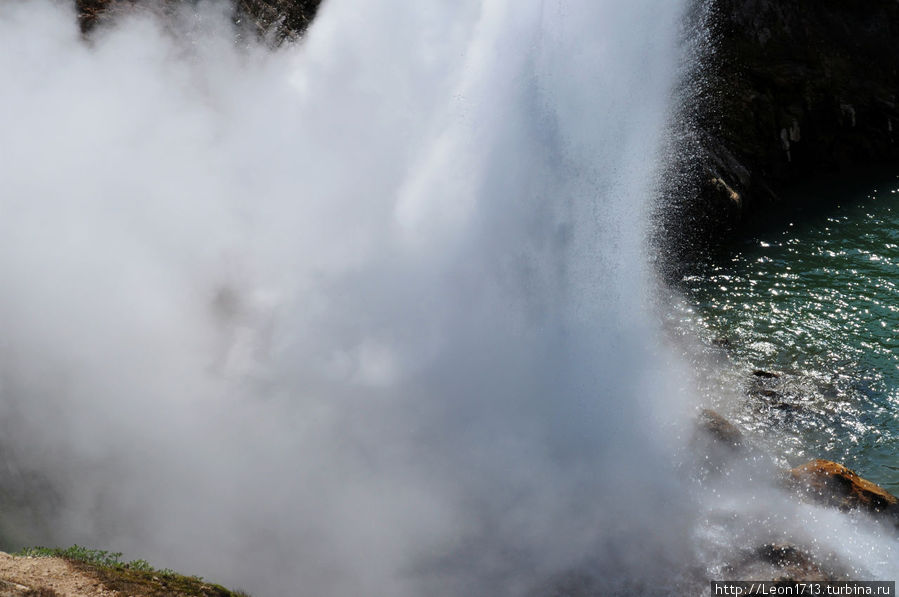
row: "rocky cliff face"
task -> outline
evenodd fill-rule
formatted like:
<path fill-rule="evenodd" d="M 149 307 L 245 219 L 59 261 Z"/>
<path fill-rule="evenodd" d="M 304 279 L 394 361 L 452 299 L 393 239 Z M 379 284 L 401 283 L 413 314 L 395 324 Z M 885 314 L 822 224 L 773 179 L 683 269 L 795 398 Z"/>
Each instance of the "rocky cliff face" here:
<path fill-rule="evenodd" d="M 285 39 L 296 37 L 304 31 L 314 17 L 321 0 L 232 0 L 235 23 L 251 25 L 262 35 L 271 37 L 274 42 L 279 43 Z M 82 32 L 87 33 L 99 23 L 104 17 L 118 9 L 137 6 L 140 0 L 75 0 Z M 178 4 L 189 0 L 160 0 L 161 6 Z"/>
<path fill-rule="evenodd" d="M 839 0 L 711 0 L 712 53 L 705 75 L 707 83 L 698 116 L 698 159 L 692 164 L 698 181 L 669 225 L 670 234 L 677 237 L 677 251 L 689 254 L 689 247 L 716 243 L 742 220 L 779 201 L 792 184 L 835 173 L 849 175 L 862 168 L 895 166 L 899 175 L 899 2 L 888 0 L 846 2 Z"/>
<path fill-rule="evenodd" d="M 315 15 L 321 0 L 236 0 L 236 12 L 251 19 L 260 32 L 272 32 L 278 41 L 298 35 L 308 27 Z"/>

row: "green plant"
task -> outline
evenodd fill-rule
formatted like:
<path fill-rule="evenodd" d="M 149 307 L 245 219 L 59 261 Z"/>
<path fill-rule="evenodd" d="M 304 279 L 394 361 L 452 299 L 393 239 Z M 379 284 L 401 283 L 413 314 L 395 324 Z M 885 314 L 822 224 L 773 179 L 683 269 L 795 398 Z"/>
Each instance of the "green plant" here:
<path fill-rule="evenodd" d="M 201 597 L 250 597 L 242 591 L 234 592 L 218 585 L 205 582 L 202 577 L 182 575 L 170 569 L 156 569 L 145 560 L 139 559 L 126 562 L 121 561 L 122 553 L 91 549 L 77 545 L 67 548 L 28 547 L 15 554 L 20 556 L 41 557 L 57 557 L 64 558 L 72 562 L 80 569 L 94 576 L 108 588 L 123 594 L 144 597 L 196 596 Z"/>
<path fill-rule="evenodd" d="M 49 548 L 41 546 L 24 548 L 17 555 L 36 557 L 58 557 L 106 567 L 118 567 L 127 566 L 120 559 L 123 554 L 120 552 L 110 552 L 103 550 L 95 550 L 80 546 L 76 544 L 68 548 Z M 142 560 L 138 562 L 147 563 Z"/>

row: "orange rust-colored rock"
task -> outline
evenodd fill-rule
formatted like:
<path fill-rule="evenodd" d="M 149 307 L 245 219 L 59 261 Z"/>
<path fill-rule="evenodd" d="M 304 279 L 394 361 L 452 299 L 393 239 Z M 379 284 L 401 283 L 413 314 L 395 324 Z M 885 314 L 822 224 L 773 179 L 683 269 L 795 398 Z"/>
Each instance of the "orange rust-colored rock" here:
<path fill-rule="evenodd" d="M 861 509 L 877 514 L 891 517 L 899 523 L 899 499 L 874 483 L 862 478 L 853 471 L 838 463 L 821 459 L 817 459 L 789 471 L 789 477 L 793 484 L 803 489 L 817 500 L 844 510 Z"/>

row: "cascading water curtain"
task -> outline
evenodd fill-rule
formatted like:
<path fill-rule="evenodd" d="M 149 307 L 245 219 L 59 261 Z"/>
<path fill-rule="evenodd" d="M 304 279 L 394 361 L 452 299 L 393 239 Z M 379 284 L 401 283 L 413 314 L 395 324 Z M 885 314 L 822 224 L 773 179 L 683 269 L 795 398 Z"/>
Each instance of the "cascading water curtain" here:
<path fill-rule="evenodd" d="M 677 40 L 685 2 L 673 0 L 433 0 L 429 2 L 326 0 L 304 39 L 275 51 L 237 39 L 225 4 L 200 2 L 167 19 L 127 11 L 83 40 L 68 2 L 9 0 L 0 5 L 0 287 L 0 403 L 5 460 L 30 486 L 44 522 L 10 540 L 106 547 L 264 595 L 485 596 L 548 594 L 555 585 L 607 592 L 657 593 L 690 562 L 691 508 L 671 468 L 673 384 L 647 302 L 646 224 L 681 51 Z"/>

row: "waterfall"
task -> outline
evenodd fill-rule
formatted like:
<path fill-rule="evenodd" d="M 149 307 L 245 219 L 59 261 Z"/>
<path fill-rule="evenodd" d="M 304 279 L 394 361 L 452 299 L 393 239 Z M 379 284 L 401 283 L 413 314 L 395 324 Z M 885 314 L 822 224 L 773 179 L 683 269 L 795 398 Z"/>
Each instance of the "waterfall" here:
<path fill-rule="evenodd" d="M 0 7 L 1 130 L 0 175 L 0 412 L 7 465 L 46 481 L 45 540 L 108 548 L 265 595 L 538 595 L 558 582 L 604 592 L 659 593 L 690 564 L 693 507 L 673 467 L 685 384 L 659 340 L 645 240 L 682 53 L 678 38 L 686 3 L 673 0 L 464 0 L 424 2 L 326 0 L 304 39 L 277 50 L 236 38 L 224 4 L 202 2 L 172 19 L 126 13 L 83 40 L 68 3 L 9 0 Z"/>

